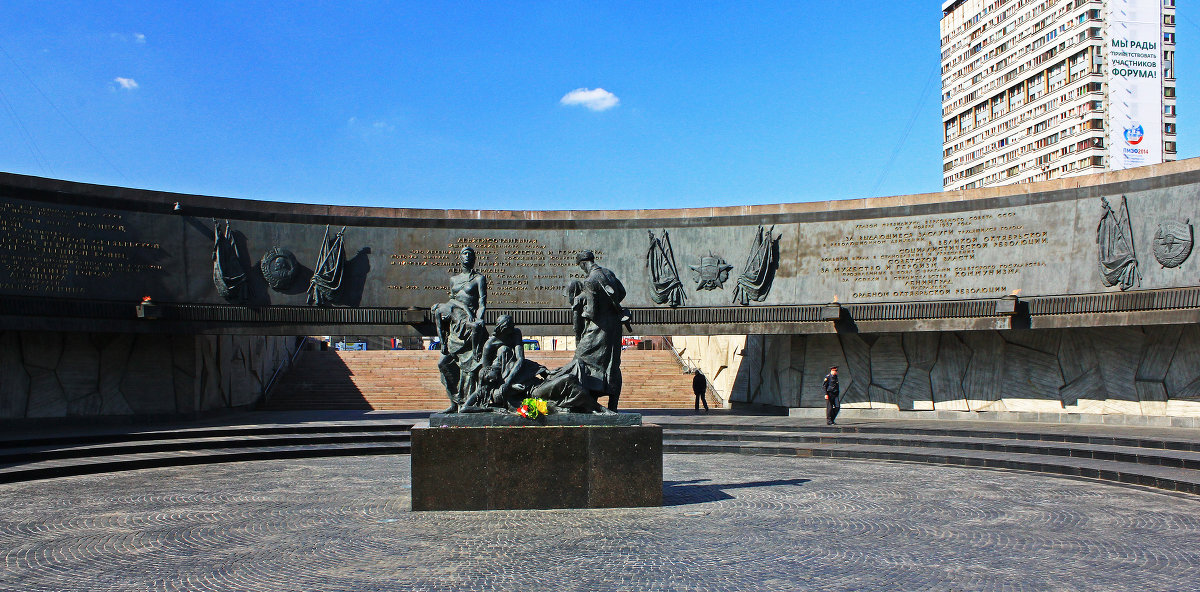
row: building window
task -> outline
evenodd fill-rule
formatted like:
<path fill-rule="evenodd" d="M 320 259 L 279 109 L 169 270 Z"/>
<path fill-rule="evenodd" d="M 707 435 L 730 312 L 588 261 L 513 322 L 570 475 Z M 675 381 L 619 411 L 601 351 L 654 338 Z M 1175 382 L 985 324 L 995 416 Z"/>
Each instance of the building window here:
<path fill-rule="evenodd" d="M 1164 17 L 1164 25 L 1171 26 L 1175 24 L 1175 16 L 1172 14 L 1165 14 Z"/>
<path fill-rule="evenodd" d="M 1176 142 L 1172 141 L 1164 142 L 1164 150 L 1169 153 L 1176 153 Z"/>
<path fill-rule="evenodd" d="M 1164 87 L 1163 91 L 1164 93 L 1164 97 L 1171 98 L 1175 98 L 1175 87 Z"/>
<path fill-rule="evenodd" d="M 1164 43 L 1173 44 L 1175 43 L 1175 36 L 1174 32 L 1164 32 Z"/>
<path fill-rule="evenodd" d="M 1176 134 L 1176 123 L 1164 123 L 1164 133 L 1169 134 Z"/>
<path fill-rule="evenodd" d="M 1175 105 L 1171 104 L 1166 104 L 1168 105 L 1164 105 L 1164 115 L 1168 116 L 1172 116 L 1176 115 L 1176 110 Z"/>

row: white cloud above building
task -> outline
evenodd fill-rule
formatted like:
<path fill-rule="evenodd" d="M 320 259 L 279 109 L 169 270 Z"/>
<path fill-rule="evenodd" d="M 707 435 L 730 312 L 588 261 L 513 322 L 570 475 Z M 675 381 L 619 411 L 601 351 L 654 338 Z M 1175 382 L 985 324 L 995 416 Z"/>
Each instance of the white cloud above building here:
<path fill-rule="evenodd" d="M 619 104 L 620 100 L 616 95 L 600 87 L 594 89 L 580 88 L 570 91 L 560 99 L 560 104 L 567 106 L 581 106 L 593 111 L 605 111 L 615 107 Z"/>

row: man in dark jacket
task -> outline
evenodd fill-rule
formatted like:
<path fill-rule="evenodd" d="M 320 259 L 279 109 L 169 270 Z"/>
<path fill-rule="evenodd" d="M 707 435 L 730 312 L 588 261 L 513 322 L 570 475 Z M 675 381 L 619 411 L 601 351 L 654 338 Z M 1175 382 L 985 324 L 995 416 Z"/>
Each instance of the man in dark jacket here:
<path fill-rule="evenodd" d="M 707 387 L 707 380 L 701 371 L 697 368 L 693 380 L 693 391 L 696 397 L 695 404 L 695 409 L 699 410 L 701 404 L 703 404 L 705 412 L 709 411 L 709 407 L 706 399 Z"/>
<path fill-rule="evenodd" d="M 840 400 L 839 402 L 840 389 L 838 379 L 838 366 L 832 366 L 827 374 L 824 378 L 823 384 L 825 395 L 827 414 L 827 425 L 834 425 L 836 416 L 840 410 Z"/>

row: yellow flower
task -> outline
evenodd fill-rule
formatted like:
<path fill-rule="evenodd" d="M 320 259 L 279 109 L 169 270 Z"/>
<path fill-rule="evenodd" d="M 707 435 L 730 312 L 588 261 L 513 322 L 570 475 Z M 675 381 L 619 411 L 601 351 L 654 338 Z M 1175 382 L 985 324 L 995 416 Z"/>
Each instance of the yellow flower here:
<path fill-rule="evenodd" d="M 539 399 L 537 401 L 537 407 L 538 411 L 542 414 L 547 414 L 547 401 Z"/>

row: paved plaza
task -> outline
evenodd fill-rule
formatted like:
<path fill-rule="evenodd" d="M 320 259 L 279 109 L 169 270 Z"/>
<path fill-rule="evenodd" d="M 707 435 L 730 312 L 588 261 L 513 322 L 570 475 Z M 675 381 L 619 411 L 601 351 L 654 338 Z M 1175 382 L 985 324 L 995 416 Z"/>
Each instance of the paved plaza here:
<path fill-rule="evenodd" d="M 1200 497 L 1034 474 L 883 462 L 750 456 L 669 454 L 665 457 L 666 507 L 637 509 L 410 513 L 408 456 L 279 460 L 170 468 L 0 485 L 0 551 L 3 555 L 1 590 L 964 590 L 1200 590 Z"/>

